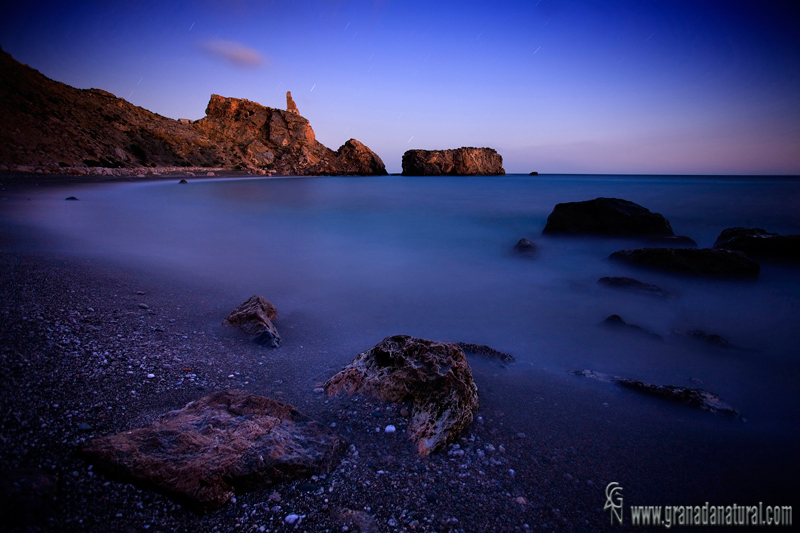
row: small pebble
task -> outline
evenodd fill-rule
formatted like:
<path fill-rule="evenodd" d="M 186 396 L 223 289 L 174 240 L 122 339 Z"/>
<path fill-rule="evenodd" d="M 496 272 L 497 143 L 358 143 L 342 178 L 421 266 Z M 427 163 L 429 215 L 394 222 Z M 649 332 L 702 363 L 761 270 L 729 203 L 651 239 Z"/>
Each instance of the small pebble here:
<path fill-rule="evenodd" d="M 141 309 L 146 310 L 151 308 L 146 304 L 144 303 L 139 303 L 138 306 Z"/>
<path fill-rule="evenodd" d="M 393 433 L 397 430 L 396 429 L 394 425 L 387 425 L 385 428 L 385 432 L 388 433 Z"/>
<path fill-rule="evenodd" d="M 293 524 L 300 518 L 299 515 L 293 513 L 286 516 L 284 520 L 286 524 Z"/>
<path fill-rule="evenodd" d="M 145 376 L 149 379 L 151 379 L 155 378 L 155 374 L 151 373 L 150 373 Z"/>

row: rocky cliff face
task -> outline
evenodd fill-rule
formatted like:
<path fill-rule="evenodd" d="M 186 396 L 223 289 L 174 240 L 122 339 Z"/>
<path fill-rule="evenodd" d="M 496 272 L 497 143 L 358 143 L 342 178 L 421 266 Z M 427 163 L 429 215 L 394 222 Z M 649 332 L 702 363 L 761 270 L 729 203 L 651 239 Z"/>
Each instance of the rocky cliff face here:
<path fill-rule="evenodd" d="M 494 149 L 486 148 L 463 147 L 458 149 L 444 150 L 410 150 L 405 153 L 402 160 L 403 175 L 501 175 L 505 174 L 502 164 L 502 158 Z"/>
<path fill-rule="evenodd" d="M 361 143 L 351 139 L 335 153 L 318 142 L 308 121 L 299 115 L 295 105 L 291 111 L 278 110 L 245 100 L 212 95 L 204 118 L 194 122 L 170 119 L 136 106 L 105 91 L 97 89 L 80 90 L 49 79 L 0 50 L 0 150 L 0 164 L 12 169 L 19 165 L 36 166 L 54 172 L 64 168 L 89 167 L 131 168 L 165 166 L 273 170 L 282 174 L 299 175 L 386 174 L 385 166 L 378 156 Z"/>

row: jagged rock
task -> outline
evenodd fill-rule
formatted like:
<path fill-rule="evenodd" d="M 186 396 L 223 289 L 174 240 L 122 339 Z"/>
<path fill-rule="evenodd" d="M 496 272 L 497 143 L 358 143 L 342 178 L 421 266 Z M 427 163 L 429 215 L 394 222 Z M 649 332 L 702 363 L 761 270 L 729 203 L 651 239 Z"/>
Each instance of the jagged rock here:
<path fill-rule="evenodd" d="M 478 407 L 478 395 L 470 367 L 462 350 L 455 344 L 438 342 L 401 335 L 386 338 L 372 348 L 358 355 L 351 363 L 325 383 L 324 388 L 330 396 L 339 393 L 364 393 L 393 403 L 412 402 L 412 411 L 408 431 L 410 439 L 415 442 L 419 456 L 425 456 L 457 438 L 463 429 L 472 422 L 474 412 Z"/>
<path fill-rule="evenodd" d="M 674 234 L 669 222 L 660 214 L 651 212 L 642 206 L 626 200 L 600 197 L 593 200 L 557 204 L 548 218 L 542 234 L 596 235 L 634 237 L 665 236 L 673 236 Z"/>
<path fill-rule="evenodd" d="M 501 175 L 505 174 L 502 164 L 502 158 L 494 149 L 486 148 L 463 147 L 457 149 L 435 150 L 410 150 L 405 152 L 402 159 L 403 175 L 421 176 L 434 175 Z"/>
<path fill-rule="evenodd" d="M 260 295 L 254 295 L 229 314 L 223 321 L 223 325 L 229 325 L 238 327 L 253 338 L 256 343 L 276 347 L 280 344 L 281 339 L 275 327 L 271 321 L 278 317 L 277 311 L 273 304 Z"/>
<path fill-rule="evenodd" d="M 654 247 L 681 248 L 697 248 L 698 246 L 694 240 L 687 236 L 661 236 L 657 237 L 652 237 L 647 240 L 646 245 Z"/>
<path fill-rule="evenodd" d="M 299 111 L 295 103 L 292 98 L 290 90 L 289 92 L 288 90 L 286 94 L 287 104 L 287 112 L 297 114 L 299 115 Z"/>
<path fill-rule="evenodd" d="M 744 421 L 740 412 L 721 400 L 718 395 L 702 389 L 688 388 L 666 385 L 656 385 L 630 378 L 623 378 L 595 372 L 590 370 L 568 371 L 572 374 L 597 379 L 604 382 L 615 383 L 623 387 L 647 394 L 659 397 L 714 413 L 717 413 Z"/>
<path fill-rule="evenodd" d="M 711 346 L 728 349 L 734 347 L 731 343 L 719 335 L 715 334 L 710 334 L 702 330 L 696 329 L 686 331 L 674 330 L 671 332 L 675 335 L 700 341 Z"/>
<path fill-rule="evenodd" d="M 13 165 L 17 170 L 34 172 L 37 167 L 93 167 L 93 174 L 101 170 L 104 175 L 114 175 L 110 170 L 123 167 L 210 167 L 259 170 L 270 168 L 285 175 L 344 174 L 386 174 L 385 168 L 379 157 L 359 142 L 359 148 L 339 148 L 345 153 L 334 152 L 317 141 L 307 120 L 299 115 L 287 93 L 287 111 L 269 108 L 250 101 L 211 95 L 205 118 L 195 121 L 170 119 L 135 106 L 112 94 L 98 89 L 80 90 L 49 79 L 38 72 L 18 62 L 0 49 L 0 116 L 15 127 L 0 129 L 0 163 Z"/>
<path fill-rule="evenodd" d="M 760 228 L 748 228 L 736 227 L 723 230 L 712 247 L 716 249 L 724 249 L 738 251 L 743 253 L 750 257 L 793 262 L 800 262 L 800 235 L 789 235 L 785 236 L 767 232 Z"/>
<path fill-rule="evenodd" d="M 724 278 L 757 278 L 760 271 L 760 266 L 740 252 L 721 249 L 682 249 L 660 248 L 642 248 L 644 249 L 622 250 L 611 254 L 608 258 L 636 266 L 649 268 L 687 275 Z"/>
<path fill-rule="evenodd" d="M 514 247 L 514 251 L 521 255 L 529 256 L 535 254 L 537 248 L 535 244 L 531 241 L 526 238 L 523 238 L 518 241 Z"/>
<path fill-rule="evenodd" d="M 515 357 L 511 355 L 492 348 L 488 346 L 468 343 L 459 342 L 457 344 L 464 352 L 485 357 L 497 359 L 505 363 L 515 362 Z"/>
<path fill-rule="evenodd" d="M 598 283 L 607 287 L 624 290 L 650 296 L 666 299 L 673 297 L 671 293 L 655 285 L 642 282 L 632 278 L 626 277 L 603 277 L 598 280 Z"/>
<path fill-rule="evenodd" d="M 152 486 L 169 494 L 201 506 L 216 507 L 223 505 L 238 491 L 252 490 L 264 485 L 328 472 L 337 465 L 347 443 L 325 427 L 302 414 L 289 404 L 238 390 L 228 390 L 213 393 L 188 404 L 182 409 L 166 413 L 151 425 L 90 441 L 81 450 L 85 457 L 113 475 Z"/>
<path fill-rule="evenodd" d="M 609 315 L 601 324 L 602 326 L 617 329 L 623 329 L 644 335 L 655 340 L 663 341 L 663 337 L 644 328 L 643 327 L 625 322 L 619 315 Z"/>

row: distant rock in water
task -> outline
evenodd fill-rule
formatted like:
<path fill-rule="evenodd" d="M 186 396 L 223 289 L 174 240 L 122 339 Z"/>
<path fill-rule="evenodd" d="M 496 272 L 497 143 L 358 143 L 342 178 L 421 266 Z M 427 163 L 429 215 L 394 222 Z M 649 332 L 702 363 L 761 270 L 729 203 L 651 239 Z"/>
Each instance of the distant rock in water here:
<path fill-rule="evenodd" d="M 468 343 L 459 342 L 458 345 L 465 353 L 470 353 L 472 354 L 490 358 L 499 359 L 501 362 L 508 363 L 515 361 L 515 357 L 511 355 L 492 348 L 488 346 Z"/>
<path fill-rule="evenodd" d="M 182 184 L 186 184 L 189 182 L 185 179 L 182 179 L 177 183 Z"/>
<path fill-rule="evenodd" d="M 674 330 L 673 329 L 672 334 L 678 336 L 694 340 L 700 341 L 710 346 L 728 349 L 734 347 L 731 343 L 719 335 L 715 334 L 710 334 L 702 330 L 696 329 L 686 331 Z"/>
<path fill-rule="evenodd" d="M 723 230 L 712 247 L 716 249 L 723 249 L 739 251 L 750 257 L 764 259 L 792 262 L 800 262 L 800 235 L 789 235 L 785 236 L 767 232 L 760 228 L 748 228 L 736 227 Z"/>
<path fill-rule="evenodd" d="M 78 201 L 78 198 L 74 196 L 69 196 L 71 197 L 68 197 L 64 200 L 71 201 Z"/>
<path fill-rule="evenodd" d="M 534 176 L 538 175 L 539 173 L 536 171 L 531 172 L 529 175 Z"/>
<path fill-rule="evenodd" d="M 403 156 L 402 161 L 403 175 L 420 176 L 455 175 L 505 175 L 502 158 L 494 149 L 486 148 L 463 147 L 458 149 L 436 150 L 408 150 Z"/>
<path fill-rule="evenodd" d="M 479 404 L 477 388 L 473 380 L 471 369 L 461 348 L 455 344 L 438 342 L 401 335 L 386 338 L 372 348 L 360 354 L 348 365 L 325 383 L 324 388 L 329 395 L 344 393 L 350 394 L 357 393 L 369 394 L 382 400 L 396 403 L 412 401 L 411 419 L 408 429 L 409 438 L 415 442 L 420 456 L 426 456 L 458 438 L 460 434 L 472 421 Z"/>
<path fill-rule="evenodd" d="M 223 321 L 223 325 L 228 325 L 237 327 L 252 337 L 255 343 L 276 347 L 280 344 L 281 339 L 275 327 L 271 321 L 278 317 L 277 311 L 273 304 L 260 295 L 254 295 L 229 314 Z"/>
<path fill-rule="evenodd" d="M 49 79 L 37 71 L 16 61 L 7 53 L 0 50 L 0 114 L 5 124 L 15 126 L 0 129 L 0 163 L 14 166 L 23 171 L 34 166 L 49 167 L 55 172 L 67 167 L 86 175 L 85 167 L 126 168 L 153 167 L 216 167 L 264 172 L 270 170 L 287 175 L 387 174 L 380 158 L 361 143 L 354 147 L 345 145 L 335 152 L 317 142 L 307 120 L 300 116 L 290 94 L 287 94 L 287 111 L 269 108 L 247 100 L 211 95 L 205 118 L 198 120 L 173 120 L 136 106 L 106 91 L 95 89 L 81 90 Z"/>
<path fill-rule="evenodd" d="M 83 445 L 82 454 L 101 469 L 129 480 L 152 486 L 201 508 L 217 508 L 229 501 L 236 491 L 254 490 L 275 483 L 327 473 L 337 466 L 347 443 L 323 425 L 298 412 L 292 405 L 239 390 L 228 390 L 214 393 L 189 403 L 182 409 L 164 414 L 150 426 L 124 431 L 118 434 L 93 440 Z"/>
<path fill-rule="evenodd" d="M 694 240 L 687 236 L 661 236 L 657 237 L 652 237 L 647 240 L 647 245 L 654 247 L 679 248 L 697 248 L 698 246 Z"/>
<path fill-rule="evenodd" d="M 741 252 L 719 249 L 681 249 L 659 248 L 642 248 L 644 249 L 622 250 L 609 255 L 610 259 L 636 266 L 666 271 L 678 274 L 708 277 L 753 279 L 758 277 L 760 270 L 759 264 L 749 259 Z"/>
<path fill-rule="evenodd" d="M 615 289 L 619 289 L 664 299 L 672 297 L 671 293 L 655 285 L 645 283 L 629 277 L 603 277 L 598 280 L 598 284 Z"/>
<path fill-rule="evenodd" d="M 536 245 L 531 241 L 526 238 L 523 238 L 518 241 L 514 247 L 514 251 L 521 255 L 529 256 L 535 254 L 537 250 Z"/>
<path fill-rule="evenodd" d="M 633 237 L 666 236 L 674 236 L 673 231 L 668 220 L 660 214 L 651 212 L 642 206 L 626 200 L 600 197 L 593 200 L 557 204 L 548 218 L 542 234 L 591 235 Z"/>
<path fill-rule="evenodd" d="M 589 377 L 604 382 L 615 383 L 626 388 L 703 410 L 728 416 L 745 421 L 740 412 L 721 400 L 719 396 L 706 390 L 680 387 L 668 385 L 656 385 L 630 378 L 624 378 L 595 372 L 591 370 L 568 371 L 574 375 Z"/>
<path fill-rule="evenodd" d="M 602 326 L 614 329 L 619 329 L 633 332 L 638 334 L 642 334 L 654 340 L 663 341 L 663 337 L 640 326 L 625 322 L 620 316 L 615 314 L 608 317 L 601 323 Z"/>

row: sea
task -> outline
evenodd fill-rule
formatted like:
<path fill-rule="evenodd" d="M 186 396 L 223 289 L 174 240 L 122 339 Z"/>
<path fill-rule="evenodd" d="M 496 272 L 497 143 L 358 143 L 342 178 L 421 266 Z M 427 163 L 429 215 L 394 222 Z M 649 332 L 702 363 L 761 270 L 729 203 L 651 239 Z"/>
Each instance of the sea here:
<path fill-rule="evenodd" d="M 579 405 L 590 421 L 629 428 L 666 426 L 665 435 L 695 434 L 707 451 L 723 442 L 745 442 L 723 464 L 750 464 L 745 454 L 768 455 L 767 469 L 786 463 L 797 473 L 798 452 L 778 457 L 800 441 L 800 267 L 764 261 L 756 282 L 684 277 L 628 267 L 607 259 L 615 251 L 643 246 L 641 241 L 619 238 L 543 236 L 542 231 L 555 204 L 605 197 L 628 199 L 668 218 L 676 235 L 690 236 L 701 247 L 711 247 L 724 228 L 757 227 L 779 234 L 800 234 L 800 178 L 772 176 L 514 175 L 453 177 L 302 177 L 190 179 L 186 185 L 170 180 L 49 186 L 17 193 L 1 205 L 0 222 L 18 232 L 25 228 L 49 236 L 30 245 L 31 251 L 51 251 L 135 269 L 209 289 L 211 307 L 221 310 L 204 327 L 217 329 L 224 314 L 253 294 L 263 295 L 278 307 L 285 349 L 300 349 L 292 343 L 326 347 L 298 361 L 296 373 L 324 374 L 321 368 L 339 367 L 386 336 L 404 334 L 441 341 L 483 344 L 513 355 L 517 362 L 508 365 L 471 359 L 482 378 L 488 404 L 502 410 L 530 434 L 537 434 L 535 410 L 541 409 L 548 392 Z M 569 373 L 584 369 L 658 384 L 705 388 L 742 413 L 745 423 L 675 405 Z M 663 299 L 611 289 L 597 283 L 603 276 L 629 276 L 672 292 L 675 298 Z M 599 326 L 612 313 L 664 339 Z M 725 338 L 733 348 L 717 348 L 678 333 L 696 329 Z M 314 344 L 282 327 L 281 322 L 312 325 L 323 341 Z M 520 257 L 512 248 L 521 237 L 536 243 L 537 253 Z M 779 472 L 759 474 L 751 464 L 748 485 L 760 475 L 785 483 Z M 606 417 L 604 409 L 616 407 L 625 424 Z"/>

